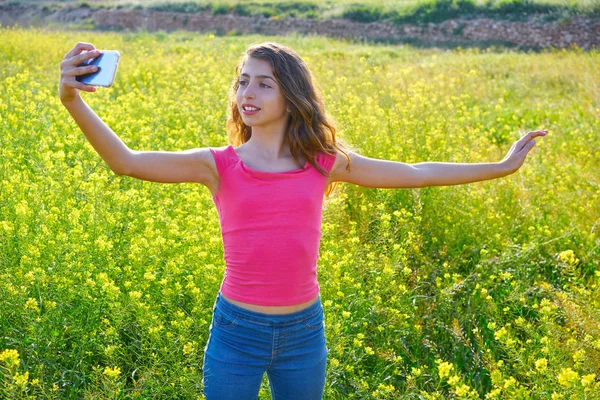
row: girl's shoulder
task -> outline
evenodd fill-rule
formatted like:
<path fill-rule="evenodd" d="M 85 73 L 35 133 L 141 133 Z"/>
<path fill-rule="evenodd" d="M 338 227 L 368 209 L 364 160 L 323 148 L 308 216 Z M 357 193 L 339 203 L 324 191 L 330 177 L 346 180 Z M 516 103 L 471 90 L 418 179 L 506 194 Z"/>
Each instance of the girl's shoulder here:
<path fill-rule="evenodd" d="M 336 155 L 332 155 L 324 152 L 319 151 L 316 156 L 316 160 L 319 165 L 328 172 L 330 172 L 336 161 Z"/>
<path fill-rule="evenodd" d="M 217 169 L 220 174 L 231 165 L 236 162 L 236 154 L 233 149 L 233 146 L 230 144 L 225 146 L 219 147 L 208 147 L 213 155 L 216 165 Z"/>

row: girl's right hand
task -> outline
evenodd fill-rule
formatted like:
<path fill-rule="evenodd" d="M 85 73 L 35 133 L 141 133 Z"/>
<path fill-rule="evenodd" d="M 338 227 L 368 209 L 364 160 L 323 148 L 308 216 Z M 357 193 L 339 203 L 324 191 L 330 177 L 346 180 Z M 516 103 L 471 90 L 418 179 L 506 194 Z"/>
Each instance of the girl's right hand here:
<path fill-rule="evenodd" d="M 76 76 L 85 74 L 96 71 L 96 66 L 77 67 L 84 61 L 98 56 L 102 53 L 94 47 L 91 43 L 78 42 L 74 48 L 67 53 L 60 65 L 59 97 L 62 103 L 69 102 L 79 97 L 79 90 L 83 90 L 89 92 L 95 92 L 97 88 L 77 81 Z"/>

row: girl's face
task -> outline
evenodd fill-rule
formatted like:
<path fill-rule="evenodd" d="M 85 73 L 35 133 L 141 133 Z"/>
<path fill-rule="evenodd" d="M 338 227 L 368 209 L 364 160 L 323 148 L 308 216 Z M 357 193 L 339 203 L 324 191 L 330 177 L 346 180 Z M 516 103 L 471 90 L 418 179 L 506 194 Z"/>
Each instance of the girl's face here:
<path fill-rule="evenodd" d="M 288 116 L 286 99 L 282 94 L 279 86 L 275 79 L 270 64 L 266 61 L 249 57 L 242 69 L 239 79 L 239 85 L 236 96 L 238 110 L 245 124 L 253 127 L 269 125 L 275 123 L 278 125 L 287 121 Z M 250 105 L 260 108 L 258 110 L 246 108 Z"/>

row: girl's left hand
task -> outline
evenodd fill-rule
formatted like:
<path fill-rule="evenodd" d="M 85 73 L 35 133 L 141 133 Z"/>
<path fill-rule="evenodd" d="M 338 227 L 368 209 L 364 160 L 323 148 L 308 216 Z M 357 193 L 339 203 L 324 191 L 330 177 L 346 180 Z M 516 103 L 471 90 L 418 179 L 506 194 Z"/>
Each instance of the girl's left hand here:
<path fill-rule="evenodd" d="M 541 130 L 539 131 L 533 131 L 529 132 L 524 136 L 513 144 L 505 158 L 500 162 L 510 173 L 514 173 L 520 168 L 529 152 L 534 146 L 536 141 L 533 138 L 540 136 L 545 136 L 549 130 Z"/>

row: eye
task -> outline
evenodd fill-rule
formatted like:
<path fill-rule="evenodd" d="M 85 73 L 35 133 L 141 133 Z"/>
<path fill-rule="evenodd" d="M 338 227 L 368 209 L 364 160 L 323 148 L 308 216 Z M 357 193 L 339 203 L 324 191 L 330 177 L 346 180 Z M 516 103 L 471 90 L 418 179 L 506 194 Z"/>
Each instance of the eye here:
<path fill-rule="evenodd" d="M 240 86 L 246 86 L 244 85 L 248 83 L 247 82 L 243 80 L 240 80 L 239 83 Z M 261 86 L 263 86 L 267 88 L 271 88 L 272 87 L 266 84 L 262 83 L 261 82 Z"/>

